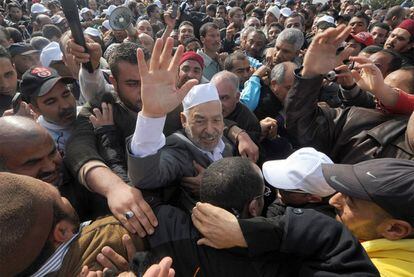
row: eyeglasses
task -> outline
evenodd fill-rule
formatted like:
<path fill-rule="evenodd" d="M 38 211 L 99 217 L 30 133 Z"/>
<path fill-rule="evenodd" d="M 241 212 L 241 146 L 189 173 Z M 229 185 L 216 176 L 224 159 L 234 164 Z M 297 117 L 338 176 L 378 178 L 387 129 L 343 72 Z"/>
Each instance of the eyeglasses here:
<path fill-rule="evenodd" d="M 264 193 L 257 196 L 252 199 L 254 200 L 262 197 L 269 196 L 271 194 L 271 190 L 270 188 L 265 186 L 265 188 Z"/>

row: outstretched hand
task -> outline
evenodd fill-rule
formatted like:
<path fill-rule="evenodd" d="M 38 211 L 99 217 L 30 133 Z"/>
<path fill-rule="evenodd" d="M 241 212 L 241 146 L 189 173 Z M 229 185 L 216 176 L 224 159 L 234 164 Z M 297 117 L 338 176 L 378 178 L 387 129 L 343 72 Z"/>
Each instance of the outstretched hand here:
<path fill-rule="evenodd" d="M 348 37 L 351 29 L 352 28 L 341 25 L 335 28 L 330 28 L 323 32 L 315 36 L 304 57 L 303 67 L 302 72 L 302 77 L 312 77 L 320 75 L 324 75 L 336 67 L 341 63 L 340 59 L 343 58 L 341 54 L 337 55 L 337 50 L 342 42 Z"/>
<path fill-rule="evenodd" d="M 156 118 L 162 117 L 177 107 L 191 88 L 199 82 L 195 79 L 187 81 L 180 89 L 177 88 L 176 83 L 177 74 L 179 66 L 179 61 L 184 51 L 184 47 L 180 45 L 172 58 L 171 54 L 174 40 L 169 37 L 164 45 L 162 39 L 157 39 L 152 54 L 149 67 L 147 66 L 142 49 L 137 49 L 137 54 L 138 66 L 141 78 L 142 115 L 147 117 Z"/>
<path fill-rule="evenodd" d="M 383 90 L 385 85 L 383 76 L 380 70 L 370 59 L 362 57 L 351 57 L 351 60 L 356 62 L 357 64 L 355 67 L 360 70 L 352 70 L 352 75 L 354 79 L 357 84 L 362 90 L 369 91 L 374 94 L 377 94 L 378 91 Z"/>

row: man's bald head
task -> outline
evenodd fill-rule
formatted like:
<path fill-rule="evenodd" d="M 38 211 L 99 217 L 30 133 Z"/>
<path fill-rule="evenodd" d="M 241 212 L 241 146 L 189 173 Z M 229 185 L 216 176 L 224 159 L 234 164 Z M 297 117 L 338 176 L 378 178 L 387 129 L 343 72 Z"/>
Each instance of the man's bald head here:
<path fill-rule="evenodd" d="M 54 200 L 51 191 L 53 188 L 49 185 L 39 180 L 25 176 L 7 173 L 0 173 L 0 234 L 1 238 L 0 243 L 0 276 L 13 276 L 21 272 L 31 265 L 41 252 L 48 239 L 51 230 L 53 226 L 53 210 Z"/>
<path fill-rule="evenodd" d="M 22 144 L 31 144 L 32 141 L 36 141 L 40 137 L 48 134 L 46 129 L 45 129 L 33 120 L 25 117 L 19 116 L 6 116 L 0 118 L 0 130 L 5 130 L 0 133 L 0 158 L 4 149 L 10 149 L 12 145 L 15 152 L 17 147 Z"/>
<path fill-rule="evenodd" d="M 0 118 L 0 128 L 5 131 L 0 132 L 0 170 L 33 177 L 58 186 L 62 180 L 61 172 L 62 160 L 55 143 L 48 131 L 34 121 L 25 117 L 15 116 L 8 116 Z"/>

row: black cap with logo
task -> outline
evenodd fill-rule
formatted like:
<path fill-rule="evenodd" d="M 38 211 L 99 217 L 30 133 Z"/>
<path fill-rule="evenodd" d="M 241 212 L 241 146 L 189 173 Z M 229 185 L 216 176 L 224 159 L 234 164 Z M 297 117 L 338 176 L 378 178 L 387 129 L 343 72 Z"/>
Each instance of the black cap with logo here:
<path fill-rule="evenodd" d="M 326 164 L 322 166 L 324 176 L 329 185 L 337 191 L 354 198 L 372 201 L 395 218 L 409 222 L 414 227 L 414 161 L 388 158 L 384 159 L 376 159 L 362 162 L 354 165 L 334 164 L 335 165 Z"/>
<path fill-rule="evenodd" d="M 21 92 L 25 99 L 30 99 L 35 96 L 36 97 L 42 96 L 48 93 L 55 85 L 58 81 L 62 81 L 66 84 L 73 83 L 75 79 L 68 77 L 63 77 L 59 76 L 56 70 L 51 68 L 35 66 L 26 71 L 23 75 L 20 88 Z"/>

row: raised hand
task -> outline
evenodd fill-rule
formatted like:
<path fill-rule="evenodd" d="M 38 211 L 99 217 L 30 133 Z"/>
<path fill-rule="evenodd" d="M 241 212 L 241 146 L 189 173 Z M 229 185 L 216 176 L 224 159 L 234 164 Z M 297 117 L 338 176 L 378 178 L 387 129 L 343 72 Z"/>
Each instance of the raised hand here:
<path fill-rule="evenodd" d="M 302 76 L 307 77 L 312 77 L 320 75 L 324 75 L 336 67 L 342 62 L 338 61 L 341 59 L 342 55 L 337 55 L 337 50 L 340 45 L 349 35 L 351 28 L 343 25 L 334 28 L 330 28 L 322 33 L 315 36 L 304 57 L 303 67 L 302 72 Z"/>
<path fill-rule="evenodd" d="M 149 69 L 144 58 L 144 54 L 142 50 L 138 49 L 137 54 L 138 66 L 141 78 L 142 115 L 148 117 L 157 118 L 162 117 L 177 107 L 191 88 L 199 82 L 193 79 L 188 81 L 178 90 L 176 83 L 177 74 L 179 66 L 179 61 L 184 51 L 184 47 L 180 45 L 172 58 L 171 54 L 174 42 L 172 38 L 168 38 L 164 46 L 162 39 L 157 39 L 155 44 L 150 62 Z"/>
<path fill-rule="evenodd" d="M 109 125 L 114 125 L 112 105 L 108 103 L 102 103 L 101 108 L 102 108 L 102 112 L 97 108 L 93 108 L 93 113 L 89 118 L 94 127 L 96 128 Z"/>
<path fill-rule="evenodd" d="M 369 91 L 375 94 L 379 91 L 384 89 L 385 84 L 384 79 L 380 70 L 370 59 L 362 57 L 351 57 L 351 60 L 357 63 L 355 67 L 360 70 L 352 70 L 352 75 L 355 81 L 360 88 L 366 91 Z"/>
<path fill-rule="evenodd" d="M 193 209 L 192 216 L 192 220 L 194 225 L 204 237 L 197 242 L 198 245 L 205 245 L 219 249 L 237 247 L 248 247 L 237 219 L 233 214 L 223 209 L 207 203 L 200 203 L 199 201 Z"/>

